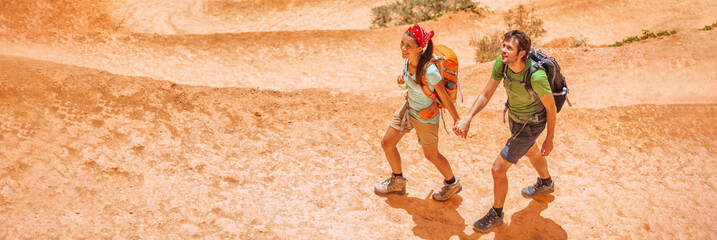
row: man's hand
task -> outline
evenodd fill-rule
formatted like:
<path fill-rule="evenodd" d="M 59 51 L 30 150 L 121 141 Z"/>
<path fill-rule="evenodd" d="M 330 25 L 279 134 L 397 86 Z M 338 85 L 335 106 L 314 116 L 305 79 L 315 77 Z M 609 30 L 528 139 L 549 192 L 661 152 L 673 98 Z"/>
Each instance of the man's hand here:
<path fill-rule="evenodd" d="M 468 132 L 470 127 L 470 122 L 471 122 L 470 118 L 466 117 L 465 117 L 454 123 L 454 127 L 453 130 L 456 135 L 462 137 L 462 138 L 466 138 Z"/>
<path fill-rule="evenodd" d="M 541 155 L 544 156 L 548 156 L 551 152 L 553 148 L 553 143 L 552 139 L 546 139 L 543 143 L 541 150 Z"/>

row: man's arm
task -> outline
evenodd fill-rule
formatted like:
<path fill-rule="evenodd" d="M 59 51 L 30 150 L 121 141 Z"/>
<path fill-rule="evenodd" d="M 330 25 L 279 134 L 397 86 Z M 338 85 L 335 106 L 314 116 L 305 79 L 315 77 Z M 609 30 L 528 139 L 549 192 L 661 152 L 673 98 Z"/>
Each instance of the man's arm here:
<path fill-rule="evenodd" d="M 549 155 L 553 148 L 553 142 L 555 130 L 556 120 L 556 108 L 554 100 L 552 94 L 546 94 L 540 99 L 545 108 L 547 115 L 547 135 L 545 140 L 541 149 L 541 155 L 545 156 Z"/>
<path fill-rule="evenodd" d="M 460 121 L 456 122 L 454 128 L 454 132 L 464 138 L 467 136 L 472 118 L 484 108 L 492 97 L 497 88 L 501 81 L 499 80 L 489 79 L 481 93 L 477 98 L 469 111 Z"/>

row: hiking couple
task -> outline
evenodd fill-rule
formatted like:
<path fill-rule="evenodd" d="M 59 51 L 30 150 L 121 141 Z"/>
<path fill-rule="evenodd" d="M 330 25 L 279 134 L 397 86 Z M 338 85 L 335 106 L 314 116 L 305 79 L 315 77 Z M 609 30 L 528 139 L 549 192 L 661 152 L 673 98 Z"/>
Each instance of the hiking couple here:
<path fill-rule="evenodd" d="M 526 198 L 554 192 L 554 185 L 549 174 L 545 157 L 549 155 L 553 148 L 553 140 L 555 129 L 556 107 L 545 70 L 532 70 L 533 63 L 527 60 L 531 47 L 531 40 L 525 33 L 515 30 L 507 32 L 504 37 L 501 53 L 494 62 L 491 77 L 467 114 L 462 117 L 458 114 L 447 91 L 456 91 L 447 88 L 445 76 L 450 71 L 444 71 L 442 64 L 434 59 L 433 31 L 428 32 L 416 24 L 408 29 L 401 38 L 400 49 L 405 62 L 403 74 L 397 77 L 398 84 L 406 84 L 408 91 L 405 104 L 396 111 L 382 140 L 381 144 L 392 171 L 392 176 L 383 182 L 374 186 L 376 194 L 405 193 L 407 180 L 403 175 L 400 155 L 396 146 L 406 133 L 415 127 L 419 144 L 423 147 L 424 156 L 435 165 L 444 178 L 443 185 L 439 190 L 433 193 L 432 198 L 438 201 L 446 201 L 463 189 L 460 181 L 454 174 L 448 161 L 438 150 L 438 138 L 440 111 L 434 109 L 436 102 L 446 109 L 454 121 L 453 132 L 464 139 L 468 133 L 472 118 L 485 107 L 502 80 L 508 97 L 506 108 L 509 116 L 511 136 L 494 161 L 492 168 L 494 188 L 494 203 L 486 215 L 473 224 L 473 228 L 484 233 L 503 223 L 503 208 L 508 188 L 506 171 L 523 156 L 527 156 L 539 175 L 536 183 L 523 189 L 521 193 Z M 536 139 L 547 126 L 547 137 L 540 148 L 536 143 Z M 530 81 L 524 81 L 525 76 L 530 76 Z"/>

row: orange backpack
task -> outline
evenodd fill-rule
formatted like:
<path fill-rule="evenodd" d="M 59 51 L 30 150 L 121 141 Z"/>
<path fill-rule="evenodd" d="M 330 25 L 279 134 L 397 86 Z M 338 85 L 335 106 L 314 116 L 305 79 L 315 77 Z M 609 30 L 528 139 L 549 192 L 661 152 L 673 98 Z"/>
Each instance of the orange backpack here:
<path fill-rule="evenodd" d="M 451 99 L 453 105 L 455 102 L 459 91 L 458 78 L 458 60 L 456 54 L 449 48 L 444 45 L 435 45 L 433 52 L 433 58 L 425 65 L 424 70 L 428 68 L 431 64 L 435 64 L 442 76 L 447 94 L 448 94 Z M 431 91 L 425 79 L 425 74 L 421 80 L 423 84 L 422 90 L 427 97 L 434 100 L 432 104 L 425 109 L 418 111 L 418 114 L 422 119 L 429 120 L 435 117 L 440 111 L 442 107 L 440 101 L 436 94 L 435 90 Z"/>

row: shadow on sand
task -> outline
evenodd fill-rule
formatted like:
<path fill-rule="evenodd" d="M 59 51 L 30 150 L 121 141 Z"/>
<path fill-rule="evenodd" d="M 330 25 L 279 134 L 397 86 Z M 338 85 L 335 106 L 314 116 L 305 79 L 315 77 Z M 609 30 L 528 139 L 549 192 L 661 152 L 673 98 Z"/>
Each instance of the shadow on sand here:
<path fill-rule="evenodd" d="M 461 239 L 477 239 L 483 234 L 477 233 L 473 233 L 469 235 L 464 232 L 469 225 L 466 223 L 464 218 L 458 213 L 457 209 L 461 204 L 463 200 L 461 196 L 457 195 L 445 202 L 439 202 L 432 199 L 429 194 L 425 199 L 410 197 L 407 195 L 390 195 L 386 196 L 386 201 L 390 207 L 403 209 L 411 215 L 416 225 L 412 230 L 416 236 L 424 239 L 441 240 L 446 240 L 453 236 L 457 236 Z"/>
<path fill-rule="evenodd" d="M 387 204 L 392 207 L 403 209 L 411 215 L 416 225 L 412 230 L 417 237 L 434 240 L 446 240 L 456 235 L 459 239 L 477 239 L 485 233 L 472 231 L 472 222 L 466 223 L 465 219 L 458 213 L 457 209 L 463 201 L 462 196 L 456 195 L 446 202 L 438 202 L 430 198 L 430 194 L 424 199 L 412 197 L 405 195 L 385 195 Z M 556 198 L 552 195 L 541 195 L 532 199 L 526 208 L 513 214 L 510 222 L 492 230 L 495 234 L 495 239 L 568 239 L 566 231 L 551 219 L 544 218 L 539 214 L 548 208 L 548 204 Z M 471 235 L 465 233 L 466 228 L 470 229 Z"/>
<path fill-rule="evenodd" d="M 568 239 L 566 231 L 554 221 L 540 216 L 541 212 L 548 208 L 548 204 L 556 198 L 552 195 L 539 195 L 531 200 L 529 204 L 526 208 L 515 213 L 511 217 L 510 224 L 504 224 L 494 230 L 496 239 Z"/>

